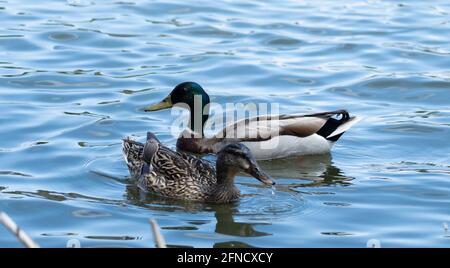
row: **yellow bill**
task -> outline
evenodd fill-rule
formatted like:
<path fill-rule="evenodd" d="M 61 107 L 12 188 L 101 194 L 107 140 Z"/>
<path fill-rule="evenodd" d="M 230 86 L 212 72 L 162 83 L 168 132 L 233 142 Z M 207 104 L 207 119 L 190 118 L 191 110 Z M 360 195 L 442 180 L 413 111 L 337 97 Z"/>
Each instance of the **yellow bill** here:
<path fill-rule="evenodd" d="M 173 107 L 173 105 L 171 99 L 171 95 L 169 95 L 160 102 L 156 104 L 151 105 L 144 108 L 144 110 L 145 112 L 156 111 Z"/>

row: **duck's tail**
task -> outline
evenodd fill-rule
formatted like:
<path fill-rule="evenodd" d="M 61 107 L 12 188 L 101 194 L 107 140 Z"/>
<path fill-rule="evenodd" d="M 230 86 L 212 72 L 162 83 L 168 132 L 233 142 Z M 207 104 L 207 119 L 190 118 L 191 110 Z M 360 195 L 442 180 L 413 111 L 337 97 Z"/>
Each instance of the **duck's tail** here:
<path fill-rule="evenodd" d="M 128 167 L 130 173 L 133 177 L 137 177 L 140 175 L 142 167 L 144 163 L 142 159 L 142 155 L 144 146 L 144 144 L 135 141 L 130 139 L 128 136 L 127 138 L 123 139 L 122 148 L 123 155 Z"/>
<path fill-rule="evenodd" d="M 342 134 L 349 129 L 355 124 L 359 122 L 359 121 L 363 119 L 360 117 L 355 116 L 351 117 L 345 122 L 339 125 L 331 134 L 326 137 L 327 139 L 333 141 L 337 141 Z"/>
<path fill-rule="evenodd" d="M 341 137 L 343 133 L 349 129 L 355 124 L 359 122 L 363 118 L 354 116 L 351 117 L 347 111 L 343 110 L 338 110 L 340 111 L 331 112 L 336 115 L 341 115 L 340 119 L 330 117 L 320 130 L 316 134 L 322 136 L 331 142 L 335 142 Z"/>

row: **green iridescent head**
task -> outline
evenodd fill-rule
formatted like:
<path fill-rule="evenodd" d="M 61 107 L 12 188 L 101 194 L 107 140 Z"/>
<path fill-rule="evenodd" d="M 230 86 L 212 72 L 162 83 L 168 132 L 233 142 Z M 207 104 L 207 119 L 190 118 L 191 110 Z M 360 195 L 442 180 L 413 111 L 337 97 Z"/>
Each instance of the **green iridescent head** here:
<path fill-rule="evenodd" d="M 177 85 L 168 96 L 158 103 L 145 107 L 144 111 L 148 112 L 151 111 L 155 111 L 170 108 L 175 105 L 180 104 L 185 105 L 186 108 L 189 108 L 191 117 L 190 124 L 191 130 L 203 134 L 203 128 L 204 124 L 208 118 L 209 114 L 209 106 L 210 100 L 209 96 L 200 85 L 194 82 L 184 82 Z M 195 124 L 196 118 L 201 118 L 201 124 L 197 128 Z M 195 114 L 197 113 L 202 113 L 199 115 Z"/>

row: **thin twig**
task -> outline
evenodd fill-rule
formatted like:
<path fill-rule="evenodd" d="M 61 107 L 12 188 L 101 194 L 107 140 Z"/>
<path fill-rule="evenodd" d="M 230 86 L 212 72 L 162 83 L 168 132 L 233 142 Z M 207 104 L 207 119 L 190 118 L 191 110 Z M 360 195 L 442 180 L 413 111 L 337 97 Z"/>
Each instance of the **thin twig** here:
<path fill-rule="evenodd" d="M 37 244 L 19 227 L 6 213 L 2 212 L 0 212 L 0 223 L 1 223 L 12 233 L 16 236 L 18 240 L 22 243 L 28 248 L 39 248 L 38 244 Z"/>
<path fill-rule="evenodd" d="M 150 222 L 154 238 L 156 248 L 167 248 L 165 240 L 159 230 L 159 227 L 156 221 L 152 219 L 150 219 L 149 222 Z"/>

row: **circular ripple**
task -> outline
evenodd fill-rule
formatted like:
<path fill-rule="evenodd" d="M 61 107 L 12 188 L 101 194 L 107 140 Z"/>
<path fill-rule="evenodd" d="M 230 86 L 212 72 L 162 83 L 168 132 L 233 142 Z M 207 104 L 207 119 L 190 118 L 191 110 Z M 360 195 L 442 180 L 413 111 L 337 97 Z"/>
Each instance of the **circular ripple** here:
<path fill-rule="evenodd" d="M 260 219 L 263 218 L 283 218 L 292 215 L 298 215 L 314 213 L 316 207 L 312 201 L 307 200 L 298 193 L 276 190 L 271 193 L 269 189 L 263 189 L 265 193 L 258 193 L 257 196 L 243 196 L 239 210 L 239 215 L 245 216 L 249 216 Z"/>

